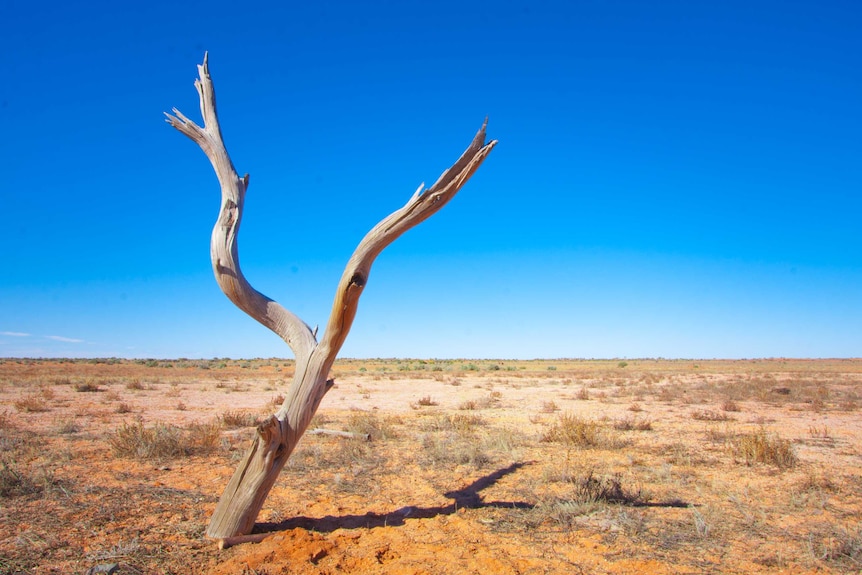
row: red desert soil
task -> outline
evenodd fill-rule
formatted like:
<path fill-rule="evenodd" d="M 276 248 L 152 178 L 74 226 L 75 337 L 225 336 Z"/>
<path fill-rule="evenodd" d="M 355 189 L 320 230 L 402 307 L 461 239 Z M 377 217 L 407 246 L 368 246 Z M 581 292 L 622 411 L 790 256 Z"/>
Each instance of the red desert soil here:
<path fill-rule="evenodd" d="M 53 361 L 0 359 L 0 573 L 83 573 L 97 565 L 118 564 L 117 573 L 305 574 L 370 573 L 404 574 L 653 573 L 847 573 L 862 570 L 862 479 L 859 472 L 862 449 L 862 360 L 630 361 L 340 360 L 334 370 L 336 385 L 324 400 L 313 426 L 371 434 L 371 441 L 306 434 L 268 498 L 254 531 L 271 534 L 261 542 L 241 544 L 221 551 L 204 536 L 206 521 L 254 431 L 254 422 L 272 413 L 292 374 L 293 363 L 285 360 L 221 361 Z"/>

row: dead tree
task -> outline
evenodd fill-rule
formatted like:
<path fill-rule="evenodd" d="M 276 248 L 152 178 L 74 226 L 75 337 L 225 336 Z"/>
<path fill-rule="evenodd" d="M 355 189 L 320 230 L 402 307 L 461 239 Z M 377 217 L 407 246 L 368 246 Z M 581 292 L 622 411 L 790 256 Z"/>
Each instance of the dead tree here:
<path fill-rule="evenodd" d="M 239 264 L 237 241 L 249 176 L 239 177 L 225 147 L 218 122 L 214 89 L 205 55 L 195 85 L 199 93 L 203 127 L 196 124 L 174 108 L 172 114 L 166 114 L 168 122 L 199 145 L 211 162 L 221 186 L 221 209 L 211 236 L 211 261 L 216 280 L 224 294 L 239 308 L 281 337 L 296 355 L 296 370 L 282 406 L 269 420 L 258 427 L 256 436 L 221 497 L 208 526 L 207 536 L 221 540 L 250 533 L 260 509 L 279 474 L 310 422 L 326 392 L 331 388 L 330 370 L 355 317 L 359 298 L 367 282 L 373 261 L 382 250 L 402 234 L 440 210 L 459 190 L 486 158 L 497 141 L 485 142 L 486 121 L 462 156 L 427 190 L 422 184 L 405 205 L 378 223 L 361 241 L 348 262 L 338 285 L 331 313 L 321 340 L 317 341 L 316 332 L 293 313 L 254 289 L 244 277 Z"/>

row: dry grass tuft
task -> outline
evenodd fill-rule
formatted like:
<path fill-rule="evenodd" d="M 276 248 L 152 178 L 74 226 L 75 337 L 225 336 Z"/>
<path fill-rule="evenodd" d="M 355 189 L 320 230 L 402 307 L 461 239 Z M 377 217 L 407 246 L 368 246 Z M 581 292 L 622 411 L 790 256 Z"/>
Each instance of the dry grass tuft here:
<path fill-rule="evenodd" d="M 637 418 L 629 416 L 616 420 L 613 425 L 614 429 L 622 431 L 648 431 L 652 430 L 652 421 L 647 418 Z"/>
<path fill-rule="evenodd" d="M 480 427 L 485 427 L 488 423 L 482 416 L 475 414 L 454 414 L 440 417 L 428 428 L 439 431 L 455 431 L 461 434 L 472 434 Z"/>
<path fill-rule="evenodd" d="M 775 434 L 769 434 L 761 427 L 758 431 L 741 435 L 733 439 L 731 443 L 734 456 L 740 458 L 748 465 L 758 463 L 775 465 L 778 469 L 787 469 L 796 466 L 798 459 L 789 440 L 784 439 Z"/>
<path fill-rule="evenodd" d="M 125 387 L 126 389 L 140 391 L 145 389 L 144 385 L 139 379 L 135 378 L 130 380 L 126 382 Z"/>
<path fill-rule="evenodd" d="M 222 426 L 227 429 L 232 429 L 248 427 L 255 427 L 260 423 L 255 415 L 251 413 L 239 410 L 228 410 L 218 417 L 218 419 Z"/>
<path fill-rule="evenodd" d="M 612 517 L 607 514 L 610 505 L 616 506 L 620 513 L 614 518 L 620 520 L 618 528 L 635 527 L 634 531 L 640 531 L 643 526 L 634 525 L 640 521 L 621 510 L 621 506 L 636 506 L 643 503 L 646 499 L 643 495 L 641 489 L 631 490 L 624 487 L 621 475 L 606 476 L 593 474 L 591 470 L 586 475 L 565 478 L 566 483 L 570 484 L 573 489 L 569 497 L 552 497 L 541 501 L 526 517 L 527 524 L 536 527 L 543 523 L 551 523 L 570 529 L 579 524 L 589 524 L 589 518 L 602 514 L 607 520 Z"/>
<path fill-rule="evenodd" d="M 425 459 L 437 465 L 469 465 L 479 469 L 490 462 L 491 458 L 471 436 L 455 432 L 445 432 L 441 434 L 434 433 L 426 435 L 423 440 L 423 454 Z"/>
<path fill-rule="evenodd" d="M 740 412 L 741 409 L 737 402 L 731 399 L 727 399 L 729 400 L 724 401 L 722 405 L 722 410 L 728 412 Z"/>
<path fill-rule="evenodd" d="M 608 442 L 603 429 L 597 422 L 585 419 L 573 414 L 566 413 L 559 416 L 556 422 L 554 422 L 541 438 L 541 442 L 563 443 L 570 446 L 589 448 L 606 446 Z"/>
<path fill-rule="evenodd" d="M 0 497 L 5 498 L 26 495 L 40 494 L 53 483 L 53 476 L 43 468 L 40 473 L 33 474 L 21 469 L 15 459 L 0 456 Z"/>
<path fill-rule="evenodd" d="M 691 413 L 692 418 L 699 421 L 716 422 L 732 421 L 734 418 L 728 414 L 715 411 L 713 410 L 705 409 L 703 410 L 697 410 Z"/>
<path fill-rule="evenodd" d="M 358 412 L 350 415 L 347 424 L 347 430 L 357 434 L 369 436 L 372 441 L 386 440 L 398 437 L 394 426 L 395 418 L 380 418 L 376 414 L 367 412 Z"/>
<path fill-rule="evenodd" d="M 836 567 L 846 567 L 847 573 L 856 572 L 862 564 L 862 529 L 857 525 L 849 528 L 831 524 L 813 531 L 809 536 L 809 550 L 815 559 L 832 565 Z"/>
<path fill-rule="evenodd" d="M 55 431 L 60 434 L 72 434 L 77 433 L 82 430 L 80 423 L 72 416 L 65 416 L 67 417 L 56 418 L 54 427 Z"/>
<path fill-rule="evenodd" d="M 621 475 L 607 476 L 595 476 L 591 470 L 587 475 L 576 482 L 576 492 L 577 500 L 581 502 L 599 502 L 628 505 L 632 505 L 643 501 L 641 490 L 629 491 L 623 488 Z"/>
<path fill-rule="evenodd" d="M 481 416 L 476 414 L 452 414 L 437 417 L 422 424 L 421 428 L 427 432 L 422 439 L 423 450 L 421 456 L 422 460 L 438 465 L 468 465 L 479 469 L 492 461 L 492 457 L 486 452 L 486 444 L 493 443 L 496 449 L 511 449 L 511 445 L 505 445 L 497 435 L 492 439 L 479 431 L 487 425 L 487 421 Z"/>
<path fill-rule="evenodd" d="M 485 427 L 489 423 L 480 415 L 470 415 L 457 413 L 453 415 L 448 415 L 444 418 L 450 427 L 449 428 L 461 433 L 471 433 L 475 431 L 477 427 Z"/>
<path fill-rule="evenodd" d="M 184 429 L 176 426 L 157 423 L 149 427 L 144 426 L 142 421 L 130 424 L 125 424 L 109 436 L 108 440 L 116 456 L 138 459 L 166 459 L 210 453 L 219 445 L 221 426 L 217 423 L 204 424 L 198 423 L 192 424 Z"/>
<path fill-rule="evenodd" d="M 187 444 L 187 449 L 194 455 L 211 453 L 221 446 L 221 436 L 222 428 L 218 420 L 206 423 L 190 423 L 184 430 L 185 437 Z"/>
<path fill-rule="evenodd" d="M 8 436 L 4 434 L 0 439 L 0 499 L 3 503 L 3 510 L 4 516 L 11 507 L 9 498 L 21 496 L 40 497 L 48 493 L 57 484 L 53 472 L 53 466 L 47 465 L 45 461 L 30 461 L 29 465 L 25 462 L 31 459 L 32 452 L 39 451 L 42 446 L 32 441 L 36 438 L 26 434 L 19 436 Z M 3 569 L 3 557 L 0 553 L 0 572 L 7 573 Z"/>
<path fill-rule="evenodd" d="M 30 393 L 20 397 L 12 403 L 19 412 L 29 412 L 33 413 L 38 412 L 45 412 L 50 410 L 48 402 L 40 393 Z"/>
<path fill-rule="evenodd" d="M 546 401 L 542 403 L 541 412 L 544 413 L 554 413 L 560 410 L 557 404 L 553 401 Z"/>
<path fill-rule="evenodd" d="M 181 430 L 174 426 L 158 423 L 150 427 L 145 427 L 142 421 L 131 424 L 125 424 L 113 433 L 109 438 L 109 442 L 116 456 L 138 459 L 157 459 L 178 457 L 188 454 L 184 448 Z"/>
<path fill-rule="evenodd" d="M 99 385 L 92 380 L 88 379 L 88 380 L 74 384 L 75 391 L 80 392 L 99 392 L 103 389 L 99 387 Z"/>
<path fill-rule="evenodd" d="M 796 489 L 801 492 L 817 492 L 836 493 L 840 491 L 839 485 L 828 475 L 823 472 L 810 471 L 796 484 Z"/>

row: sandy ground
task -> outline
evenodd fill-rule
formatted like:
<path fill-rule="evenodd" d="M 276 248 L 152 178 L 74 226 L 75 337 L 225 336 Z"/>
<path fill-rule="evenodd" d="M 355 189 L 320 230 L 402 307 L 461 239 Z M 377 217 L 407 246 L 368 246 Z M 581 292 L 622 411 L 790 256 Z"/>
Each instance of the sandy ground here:
<path fill-rule="evenodd" d="M 862 360 L 775 361 L 453 361 L 339 360 L 334 370 L 336 385 L 323 401 L 314 426 L 372 434 L 371 442 L 316 435 L 305 436 L 266 502 L 255 531 L 271 533 L 265 540 L 220 551 L 203 536 L 206 521 L 253 433 L 253 421 L 271 415 L 292 374 L 292 363 L 286 360 L 137 362 L 0 360 L 0 573 L 84 573 L 93 566 L 118 564 L 118 573 L 412 573 L 855 573 L 862 569 L 862 460 Z M 135 433 L 154 429 L 181 441 L 179 453 L 125 453 Z"/>

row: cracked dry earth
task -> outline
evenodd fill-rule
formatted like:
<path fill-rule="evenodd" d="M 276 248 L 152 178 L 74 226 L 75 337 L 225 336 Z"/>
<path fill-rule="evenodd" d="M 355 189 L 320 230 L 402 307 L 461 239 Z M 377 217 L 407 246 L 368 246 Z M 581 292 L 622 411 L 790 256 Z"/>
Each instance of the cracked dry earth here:
<path fill-rule="evenodd" d="M 270 533 L 262 542 L 241 544 L 221 551 L 203 535 L 207 519 L 254 431 L 254 422 L 272 413 L 294 370 L 287 360 L 64 361 L 0 359 L 0 573 L 85 573 L 94 566 L 117 565 L 116 573 L 302 574 L 759 573 L 847 573 L 862 570 L 862 460 L 862 360 L 667 361 L 663 360 L 595 361 L 339 360 L 334 369 L 336 384 L 324 400 L 313 426 L 371 435 L 371 441 L 306 434 L 271 493 L 259 517 L 255 532 Z"/>

